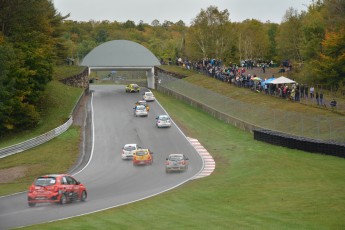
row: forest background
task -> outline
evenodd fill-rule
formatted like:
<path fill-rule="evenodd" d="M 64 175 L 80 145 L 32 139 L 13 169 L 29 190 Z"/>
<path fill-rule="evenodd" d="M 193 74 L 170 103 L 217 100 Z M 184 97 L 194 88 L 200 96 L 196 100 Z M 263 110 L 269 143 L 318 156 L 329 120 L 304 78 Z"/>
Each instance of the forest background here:
<path fill-rule="evenodd" d="M 77 65 L 92 49 L 105 42 L 113 40 L 131 40 L 144 46 L 154 53 L 161 61 L 166 63 L 181 58 L 185 60 L 196 61 L 207 58 L 221 60 L 223 65 L 228 66 L 235 64 L 239 64 L 244 60 L 250 60 L 260 63 L 267 63 L 272 62 L 278 64 L 287 63 L 294 68 L 291 77 L 300 82 L 322 85 L 325 89 L 330 88 L 336 91 L 345 90 L 345 1 L 339 0 L 318 0 L 309 5 L 306 11 L 299 12 L 292 8 L 288 8 L 280 24 L 249 19 L 242 22 L 231 22 L 229 18 L 232 9 L 219 9 L 214 6 L 210 6 L 206 9 L 202 9 L 189 26 L 182 21 L 175 22 L 154 20 L 150 24 L 140 21 L 137 25 L 129 19 L 125 22 L 95 21 L 81 22 L 68 20 L 69 15 L 62 15 L 56 10 L 52 1 L 46 0 L 0 0 L 0 138 L 7 134 L 29 129 L 35 127 L 39 122 L 43 112 L 42 105 L 45 99 L 43 95 L 47 85 L 52 79 L 54 66 L 61 65 Z"/>

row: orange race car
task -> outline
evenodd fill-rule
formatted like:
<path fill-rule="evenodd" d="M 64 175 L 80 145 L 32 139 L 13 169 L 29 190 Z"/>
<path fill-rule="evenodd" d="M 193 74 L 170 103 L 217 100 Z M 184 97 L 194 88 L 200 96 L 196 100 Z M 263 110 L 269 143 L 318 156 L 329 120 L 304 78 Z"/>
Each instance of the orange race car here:
<path fill-rule="evenodd" d="M 153 152 L 152 152 L 148 149 L 138 149 L 133 153 L 133 157 L 132 159 L 133 165 L 147 165 L 147 164 L 151 165 L 153 162 L 153 155 L 152 157 Z"/>

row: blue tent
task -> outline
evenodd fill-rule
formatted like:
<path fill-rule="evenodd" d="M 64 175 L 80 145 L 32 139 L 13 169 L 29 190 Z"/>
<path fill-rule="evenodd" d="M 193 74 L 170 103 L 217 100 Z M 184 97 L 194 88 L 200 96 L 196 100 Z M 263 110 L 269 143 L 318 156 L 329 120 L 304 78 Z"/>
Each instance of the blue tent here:
<path fill-rule="evenodd" d="M 261 83 L 262 87 L 263 86 L 266 84 L 271 84 L 269 83 L 277 78 L 272 77 L 262 82 Z"/>

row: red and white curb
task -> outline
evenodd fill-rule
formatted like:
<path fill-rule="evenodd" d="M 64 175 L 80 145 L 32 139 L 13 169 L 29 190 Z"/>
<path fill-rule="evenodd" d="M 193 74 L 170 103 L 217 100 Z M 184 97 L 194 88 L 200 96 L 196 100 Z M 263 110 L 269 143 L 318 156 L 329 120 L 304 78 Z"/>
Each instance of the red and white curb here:
<path fill-rule="evenodd" d="M 200 173 L 198 174 L 194 177 L 191 179 L 197 179 L 208 176 L 214 171 L 215 167 L 215 162 L 214 160 L 207 150 L 201 145 L 197 139 L 192 139 L 194 138 L 187 137 L 188 140 L 196 150 L 202 158 L 202 159 L 204 162 L 204 166 Z"/>

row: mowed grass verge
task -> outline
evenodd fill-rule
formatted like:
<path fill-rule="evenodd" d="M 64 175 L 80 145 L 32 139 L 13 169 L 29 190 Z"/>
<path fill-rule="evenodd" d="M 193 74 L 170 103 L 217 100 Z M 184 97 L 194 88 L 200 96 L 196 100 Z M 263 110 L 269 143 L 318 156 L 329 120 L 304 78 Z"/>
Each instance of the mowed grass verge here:
<path fill-rule="evenodd" d="M 81 140 L 79 127 L 75 126 L 71 126 L 66 132 L 44 144 L 18 154 L 13 155 L 0 160 L 1 179 L 4 180 L 0 182 L 0 196 L 11 194 L 16 192 L 27 191 L 29 186 L 37 176 L 53 173 L 66 173 L 73 165 L 79 154 L 79 144 Z M 13 178 L 11 174 L 14 174 L 14 180 Z"/>
<path fill-rule="evenodd" d="M 345 164 L 345 159 L 288 149 L 271 145 L 253 140 L 252 134 L 244 132 L 216 119 L 205 113 L 184 103 L 154 91 L 159 101 L 173 118 L 186 135 L 199 140 L 213 156 L 216 162 L 216 169 L 211 176 L 189 182 L 173 190 L 146 200 L 124 206 L 93 214 L 56 222 L 32 226 L 24 229 L 178 229 L 341 229 L 345 227 Z"/>

